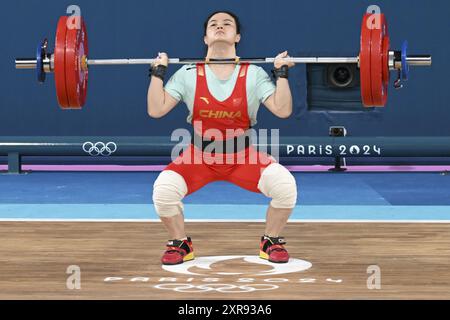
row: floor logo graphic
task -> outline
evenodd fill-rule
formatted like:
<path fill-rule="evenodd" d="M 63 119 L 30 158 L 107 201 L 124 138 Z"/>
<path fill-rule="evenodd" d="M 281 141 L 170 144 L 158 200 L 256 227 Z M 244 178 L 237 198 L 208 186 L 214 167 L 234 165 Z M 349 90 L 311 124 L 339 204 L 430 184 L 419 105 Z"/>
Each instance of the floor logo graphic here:
<path fill-rule="evenodd" d="M 162 265 L 163 269 L 170 272 L 192 276 L 210 277 L 215 275 L 226 276 L 268 276 L 292 273 L 304 271 L 311 268 L 312 264 L 307 261 L 291 258 L 288 263 L 278 264 L 272 263 L 257 256 L 238 255 L 232 256 L 216 256 L 198 257 L 194 260 L 177 265 Z M 228 283 L 210 283 L 197 285 L 189 283 L 164 283 L 153 286 L 158 289 L 169 290 L 185 293 L 198 293 L 212 291 L 223 293 L 240 293 L 264 290 L 274 290 L 279 288 L 277 284 L 261 283 L 253 283 L 257 279 L 251 278 L 238 278 L 234 284 Z M 268 270 L 248 273 L 238 272 L 212 272 L 212 265 L 225 262 L 235 259 L 241 259 L 248 263 L 272 267 Z M 290 281 L 287 279 L 263 279 L 257 278 L 263 281 L 271 282 L 273 281 L 280 282 Z M 189 269 L 195 268 L 205 269 L 205 273 L 194 272 Z M 204 280 L 215 282 L 221 280 L 217 278 L 205 278 Z"/>

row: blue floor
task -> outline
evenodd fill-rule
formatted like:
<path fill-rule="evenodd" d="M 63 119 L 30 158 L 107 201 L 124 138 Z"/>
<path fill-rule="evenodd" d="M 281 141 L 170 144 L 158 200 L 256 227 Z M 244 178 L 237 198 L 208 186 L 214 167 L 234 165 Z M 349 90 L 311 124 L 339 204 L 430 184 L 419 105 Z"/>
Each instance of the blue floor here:
<path fill-rule="evenodd" d="M 157 219 L 156 214 L 151 203 L 152 185 L 159 173 L 155 172 L 34 172 L 29 174 L 19 175 L 0 174 L 0 219 Z M 298 204 L 293 213 L 291 219 L 310 219 L 405 220 L 450 220 L 450 176 L 430 172 L 422 173 L 295 173 L 299 191 Z M 226 182 L 216 182 L 206 186 L 202 189 L 184 199 L 186 219 L 264 219 L 269 200 L 261 194 L 252 193 Z"/>

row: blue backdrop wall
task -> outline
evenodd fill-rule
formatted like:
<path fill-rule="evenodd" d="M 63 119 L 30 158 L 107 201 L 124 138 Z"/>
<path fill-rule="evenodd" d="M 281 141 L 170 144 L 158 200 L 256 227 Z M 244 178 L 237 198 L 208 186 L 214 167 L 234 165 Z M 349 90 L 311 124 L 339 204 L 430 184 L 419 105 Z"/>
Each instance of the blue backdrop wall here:
<path fill-rule="evenodd" d="M 375 112 L 334 114 L 308 112 L 305 107 L 306 99 L 305 66 L 298 65 L 292 70 L 290 82 L 294 98 L 295 114 L 287 120 L 278 119 L 261 107 L 259 115 L 259 128 L 281 128 L 281 135 L 326 136 L 330 125 L 345 125 L 352 136 L 450 136 L 450 128 L 448 124 L 450 93 L 447 79 L 450 72 L 449 1 L 400 0 L 372 1 L 336 1 L 328 0 L 275 2 L 266 0 L 226 1 L 215 0 L 179 1 L 100 0 L 60 1 L 17 0 L 3 3 L 0 12 L 0 67 L 0 136 L 45 135 L 110 135 L 114 136 L 169 135 L 174 128 L 186 127 L 187 108 L 181 104 L 163 119 L 152 119 L 146 113 L 146 95 L 149 82 L 147 66 L 92 67 L 90 73 L 87 105 L 80 111 L 61 111 L 57 105 L 53 76 L 43 85 L 38 84 L 32 71 L 14 70 L 14 57 L 33 56 L 38 42 L 47 36 L 53 48 L 56 25 L 59 16 L 66 14 L 66 8 L 73 3 L 79 5 L 87 24 L 91 58 L 119 58 L 123 57 L 146 58 L 154 57 L 158 51 L 166 51 L 173 57 L 200 57 L 204 52 L 202 37 L 203 22 L 210 12 L 220 9 L 233 10 L 240 18 L 243 26 L 241 43 L 238 49 L 239 56 L 273 56 L 286 49 L 292 55 L 322 54 L 342 56 L 358 54 L 361 18 L 369 4 L 378 4 L 387 17 L 392 48 L 400 48 L 403 39 L 409 40 L 411 52 L 433 54 L 432 68 L 414 68 L 410 80 L 402 91 L 394 91 L 391 85 L 388 106 Z M 177 70 L 177 66 L 171 66 L 170 74 Z M 271 66 L 263 66 L 268 72 Z"/>

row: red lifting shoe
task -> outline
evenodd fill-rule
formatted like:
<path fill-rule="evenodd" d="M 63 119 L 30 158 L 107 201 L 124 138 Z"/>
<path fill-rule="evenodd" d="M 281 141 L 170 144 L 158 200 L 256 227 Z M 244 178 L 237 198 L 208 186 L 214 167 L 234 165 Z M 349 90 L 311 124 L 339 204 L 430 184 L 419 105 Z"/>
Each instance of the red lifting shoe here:
<path fill-rule="evenodd" d="M 186 261 L 194 260 L 194 255 L 192 243 L 190 236 L 186 240 L 170 240 L 166 243 L 167 248 L 163 255 L 161 259 L 162 264 L 167 265 L 173 265 L 180 264 Z"/>
<path fill-rule="evenodd" d="M 283 245 L 286 244 L 284 238 L 280 237 L 274 237 L 262 236 L 260 244 L 260 253 L 259 257 L 274 263 L 287 263 L 289 260 L 289 255 L 287 251 Z"/>

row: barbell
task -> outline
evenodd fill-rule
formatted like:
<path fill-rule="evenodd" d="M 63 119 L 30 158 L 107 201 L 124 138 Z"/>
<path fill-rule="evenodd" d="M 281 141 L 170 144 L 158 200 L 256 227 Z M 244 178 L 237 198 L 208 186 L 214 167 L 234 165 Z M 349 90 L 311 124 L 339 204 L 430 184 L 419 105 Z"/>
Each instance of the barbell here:
<path fill-rule="evenodd" d="M 82 108 L 86 100 L 89 68 L 96 65 L 151 65 L 155 59 L 88 59 L 88 39 L 85 21 L 81 16 L 61 16 L 57 25 L 54 53 L 47 53 L 48 40 L 46 39 L 39 43 L 36 52 L 36 58 L 15 58 L 15 65 L 17 69 L 36 69 L 38 81 L 44 83 L 47 73 L 54 73 L 57 98 L 62 109 L 78 109 Z M 362 102 L 365 107 L 384 107 L 387 101 L 390 71 L 397 70 L 398 76 L 394 83 L 394 88 L 402 88 L 401 80 L 408 80 L 409 66 L 431 66 L 431 55 L 407 55 L 408 44 L 405 40 L 400 51 L 390 50 L 390 44 L 387 23 L 384 13 L 365 13 L 362 21 L 360 41 L 360 54 L 356 57 L 290 57 L 283 60 L 301 64 L 356 64 L 360 70 L 360 81 Z M 169 64 L 194 64 L 198 63 L 217 64 L 231 64 L 250 63 L 255 64 L 274 63 L 275 58 L 200 59 L 182 58 L 170 58 Z"/>

